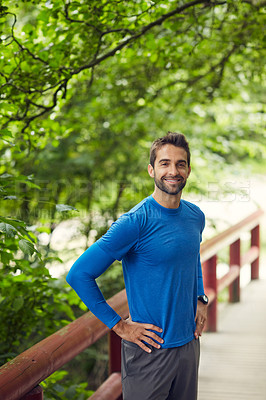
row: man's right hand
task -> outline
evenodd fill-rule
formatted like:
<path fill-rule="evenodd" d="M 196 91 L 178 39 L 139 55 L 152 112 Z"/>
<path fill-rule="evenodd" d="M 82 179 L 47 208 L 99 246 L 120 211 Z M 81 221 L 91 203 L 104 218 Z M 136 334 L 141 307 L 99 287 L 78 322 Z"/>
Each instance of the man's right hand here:
<path fill-rule="evenodd" d="M 143 341 L 151 345 L 156 348 L 161 348 L 160 344 L 156 343 L 154 340 L 158 341 L 160 343 L 164 343 L 163 339 L 150 330 L 156 331 L 161 333 L 164 330 L 152 324 L 141 323 L 133 322 L 130 318 L 126 320 L 121 319 L 112 329 L 113 331 L 123 339 L 127 340 L 131 342 L 135 343 L 145 351 L 149 353 L 151 352 L 151 349 L 144 344 Z"/>

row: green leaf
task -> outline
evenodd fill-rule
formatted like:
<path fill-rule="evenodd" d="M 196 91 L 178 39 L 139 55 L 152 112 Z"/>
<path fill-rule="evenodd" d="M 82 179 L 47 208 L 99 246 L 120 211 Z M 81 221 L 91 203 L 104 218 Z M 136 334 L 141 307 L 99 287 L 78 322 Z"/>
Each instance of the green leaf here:
<path fill-rule="evenodd" d="M 63 392 L 64 391 L 64 387 L 63 386 L 59 384 L 55 384 L 54 386 L 54 390 L 58 392 Z"/>
<path fill-rule="evenodd" d="M 48 263 L 49 262 L 53 261 L 57 261 L 61 263 L 63 263 L 63 260 L 58 257 L 54 256 L 48 256 L 50 257 L 45 257 L 43 260 L 43 261 Z"/>
<path fill-rule="evenodd" d="M 13 136 L 12 132 L 11 132 L 7 129 L 1 129 L 0 132 L 0 137 L 2 138 L 9 137 L 7 138 L 12 138 Z"/>
<path fill-rule="evenodd" d="M 33 244 L 29 241 L 25 239 L 21 239 L 19 242 L 19 247 L 25 254 L 30 255 L 34 254 L 34 253 L 38 251 L 35 249 Z"/>
<path fill-rule="evenodd" d="M 9 261 L 13 259 L 13 255 L 12 254 L 7 252 L 1 251 L 1 261 L 5 266 L 5 264 L 9 264 Z"/>
<path fill-rule="evenodd" d="M 71 386 L 66 390 L 65 394 L 66 398 L 70 400 L 75 396 L 76 392 L 77 385 L 73 385 Z"/>
<path fill-rule="evenodd" d="M 40 228 L 39 226 L 36 230 L 41 233 L 45 232 L 45 233 L 49 234 L 51 233 L 51 229 L 50 227 L 42 226 Z"/>
<path fill-rule="evenodd" d="M 18 311 L 23 307 L 24 303 L 24 298 L 21 296 L 20 296 L 16 298 L 13 303 L 13 308 L 16 312 Z"/>
<path fill-rule="evenodd" d="M 16 228 L 13 226 L 7 223 L 2 222 L 1 224 L 0 222 L 0 231 L 1 231 L 7 235 L 7 237 L 14 237 L 17 232 Z"/>
<path fill-rule="evenodd" d="M 77 211 L 79 211 L 74 207 L 69 205 L 61 204 L 57 204 L 56 206 L 56 210 L 59 212 L 72 211 L 72 210 Z"/>

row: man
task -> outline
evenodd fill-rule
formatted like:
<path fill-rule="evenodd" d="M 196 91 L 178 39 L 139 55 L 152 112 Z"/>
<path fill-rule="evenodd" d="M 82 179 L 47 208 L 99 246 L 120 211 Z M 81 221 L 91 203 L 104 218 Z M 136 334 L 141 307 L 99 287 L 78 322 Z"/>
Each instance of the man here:
<path fill-rule="evenodd" d="M 204 292 L 200 258 L 200 242 L 205 223 L 205 216 L 198 207 L 180 198 L 191 171 L 189 146 L 184 135 L 168 132 L 167 136 L 158 139 L 152 144 L 148 169 L 149 175 L 154 179 L 155 187 L 153 194 L 141 202 L 114 222 L 106 234 L 90 247 L 74 264 L 67 277 L 67 281 L 75 290 L 82 300 L 97 317 L 122 338 L 122 383 L 124 400 L 197 400 L 199 352 L 199 337 L 202 333 L 206 321 L 208 300 Z M 130 318 L 124 321 L 105 301 L 95 281 L 115 260 L 122 260 L 124 277 L 130 313 Z"/>

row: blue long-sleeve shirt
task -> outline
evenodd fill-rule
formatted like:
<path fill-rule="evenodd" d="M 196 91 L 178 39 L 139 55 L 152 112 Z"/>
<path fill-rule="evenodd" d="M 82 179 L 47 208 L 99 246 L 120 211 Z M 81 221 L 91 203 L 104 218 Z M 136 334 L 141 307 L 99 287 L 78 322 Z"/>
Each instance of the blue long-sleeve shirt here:
<path fill-rule="evenodd" d="M 175 209 L 166 208 L 157 203 L 151 195 L 127 213 L 121 216 L 110 228 L 107 233 L 80 256 L 71 269 L 67 277 L 67 281 L 75 290 L 82 300 L 95 315 L 111 329 L 120 320 L 120 316 L 107 304 L 95 281 L 115 260 L 122 260 L 124 277 L 129 307 L 132 320 L 136 322 L 149 323 L 159 326 L 163 329 L 162 336 L 164 340 L 162 348 L 176 347 L 187 343 L 194 338 L 196 309 L 198 295 L 204 294 L 202 274 L 199 251 L 201 238 L 205 223 L 205 216 L 198 207 L 191 203 L 181 200 L 179 208 Z"/>

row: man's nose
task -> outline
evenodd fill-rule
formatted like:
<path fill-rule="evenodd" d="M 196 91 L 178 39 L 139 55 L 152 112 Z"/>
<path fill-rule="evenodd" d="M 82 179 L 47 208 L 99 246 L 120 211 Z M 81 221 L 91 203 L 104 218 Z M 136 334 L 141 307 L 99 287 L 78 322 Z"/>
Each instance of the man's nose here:
<path fill-rule="evenodd" d="M 175 164 L 171 164 L 169 168 L 169 171 L 170 175 L 174 176 L 178 175 L 178 169 L 176 165 Z"/>

